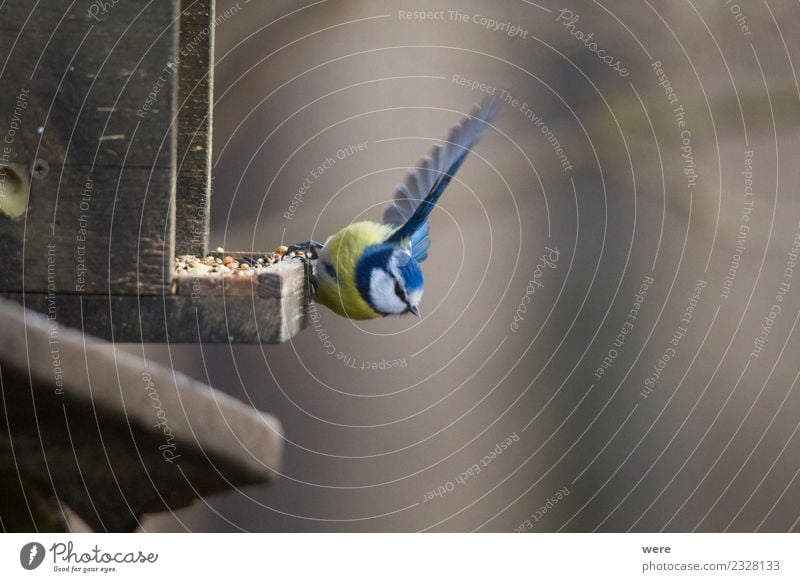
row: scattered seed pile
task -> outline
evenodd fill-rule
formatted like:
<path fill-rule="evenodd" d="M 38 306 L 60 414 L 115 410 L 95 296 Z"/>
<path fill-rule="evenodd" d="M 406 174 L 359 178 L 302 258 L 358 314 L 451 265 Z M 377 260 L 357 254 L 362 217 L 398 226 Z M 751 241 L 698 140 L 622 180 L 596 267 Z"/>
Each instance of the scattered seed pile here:
<path fill-rule="evenodd" d="M 199 277 L 214 275 L 229 275 L 247 277 L 252 277 L 265 268 L 282 260 L 288 251 L 287 247 L 281 246 L 272 252 L 261 255 L 257 254 L 243 256 L 239 254 L 235 257 L 226 254 L 222 248 L 218 248 L 207 256 L 202 258 L 192 255 L 180 255 L 175 258 L 175 264 L 176 274 L 180 276 Z"/>

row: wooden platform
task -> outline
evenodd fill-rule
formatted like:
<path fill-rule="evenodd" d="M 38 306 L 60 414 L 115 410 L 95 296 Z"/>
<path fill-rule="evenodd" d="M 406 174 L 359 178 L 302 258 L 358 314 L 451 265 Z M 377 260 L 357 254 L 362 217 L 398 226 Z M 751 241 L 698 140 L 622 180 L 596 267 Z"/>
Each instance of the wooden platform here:
<path fill-rule="evenodd" d="M 3 293 L 6 297 L 44 314 L 53 314 L 59 323 L 107 340 L 119 342 L 198 343 L 282 343 L 307 326 L 310 291 L 306 270 L 301 262 L 286 260 L 267 268 L 251 281 L 243 280 L 233 282 L 219 277 L 176 278 L 173 295 L 127 295 L 16 293 Z"/>

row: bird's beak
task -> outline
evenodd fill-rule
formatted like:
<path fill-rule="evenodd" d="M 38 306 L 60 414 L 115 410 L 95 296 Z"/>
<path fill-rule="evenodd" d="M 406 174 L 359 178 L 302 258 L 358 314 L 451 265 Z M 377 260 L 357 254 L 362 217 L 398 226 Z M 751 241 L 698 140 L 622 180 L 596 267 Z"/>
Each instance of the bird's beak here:
<path fill-rule="evenodd" d="M 419 307 L 415 305 L 411 305 L 410 307 L 409 305 L 409 311 L 415 315 L 415 316 L 420 317 L 420 312 Z"/>

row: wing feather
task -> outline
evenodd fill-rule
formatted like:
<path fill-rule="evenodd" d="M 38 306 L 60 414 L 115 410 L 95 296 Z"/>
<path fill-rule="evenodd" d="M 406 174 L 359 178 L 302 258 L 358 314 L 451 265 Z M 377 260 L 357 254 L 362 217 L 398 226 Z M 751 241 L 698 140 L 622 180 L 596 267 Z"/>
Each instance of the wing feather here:
<path fill-rule="evenodd" d="M 420 262 L 426 258 L 430 244 L 427 218 L 452 177 L 456 172 L 472 147 L 476 144 L 485 128 L 496 118 L 500 108 L 499 100 L 488 97 L 480 104 L 475 106 L 469 114 L 460 123 L 453 127 L 442 144 L 436 145 L 429 154 L 421 159 L 417 167 L 408 173 L 403 184 L 397 186 L 392 202 L 386 206 L 383 216 L 383 223 L 397 227 L 388 242 L 411 245 L 412 256 Z"/>

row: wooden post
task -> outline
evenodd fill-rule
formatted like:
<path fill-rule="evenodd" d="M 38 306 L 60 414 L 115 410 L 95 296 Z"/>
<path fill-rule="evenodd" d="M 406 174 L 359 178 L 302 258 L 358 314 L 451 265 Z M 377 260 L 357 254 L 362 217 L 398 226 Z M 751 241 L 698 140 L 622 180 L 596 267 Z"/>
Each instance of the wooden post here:
<path fill-rule="evenodd" d="M 180 255 L 189 254 L 203 256 L 208 252 L 209 222 L 211 187 L 211 161 L 213 82 L 213 60 L 215 19 L 214 2 L 210 0 L 183 0 L 180 27 L 180 52 L 178 114 L 179 127 L 177 152 L 178 178 L 176 198 L 176 253 Z"/>

